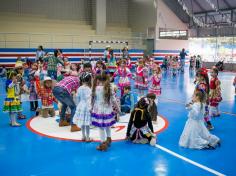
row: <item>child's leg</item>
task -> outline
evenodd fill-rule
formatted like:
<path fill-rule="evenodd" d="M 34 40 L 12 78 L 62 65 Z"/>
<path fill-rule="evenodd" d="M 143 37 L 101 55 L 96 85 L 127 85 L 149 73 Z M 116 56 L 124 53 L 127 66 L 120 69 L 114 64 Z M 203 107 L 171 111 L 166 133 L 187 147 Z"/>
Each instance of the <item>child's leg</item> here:
<path fill-rule="evenodd" d="M 120 87 L 121 91 L 121 98 L 123 96 L 124 92 L 124 87 Z"/>
<path fill-rule="evenodd" d="M 88 124 L 86 127 L 85 125 L 86 135 L 86 139 L 89 140 L 90 140 L 90 126 Z"/>
<path fill-rule="evenodd" d="M 105 134 L 105 129 L 103 128 L 99 128 L 99 131 L 101 143 L 105 142 L 106 141 Z"/>
<path fill-rule="evenodd" d="M 111 136 L 111 128 L 110 127 L 106 127 L 105 130 L 107 139 L 108 138 L 112 137 Z"/>
<path fill-rule="evenodd" d="M 34 101 L 34 109 L 37 110 L 38 106 L 38 100 Z"/>
<path fill-rule="evenodd" d="M 55 116 L 55 112 L 54 108 L 49 108 L 49 113 L 50 117 L 54 117 Z"/>
<path fill-rule="evenodd" d="M 112 141 L 111 138 L 111 128 L 110 127 L 106 127 L 105 129 L 107 138 L 106 139 L 107 146 L 110 147 Z"/>
<path fill-rule="evenodd" d="M 84 141 L 86 138 L 86 133 L 85 135 L 86 130 L 86 126 L 82 125 L 81 127 L 82 133 L 82 140 Z"/>
<path fill-rule="evenodd" d="M 9 116 L 10 114 L 11 126 L 21 126 L 21 124 L 17 123 L 16 118 L 16 113 L 10 113 Z"/>
<path fill-rule="evenodd" d="M 219 108 L 218 104 L 215 108 L 216 108 L 216 115 L 219 116 L 220 116 Z"/>
<path fill-rule="evenodd" d="M 30 101 L 30 110 L 33 111 L 35 110 L 34 106 L 34 102 L 32 101 Z"/>
<path fill-rule="evenodd" d="M 45 118 L 48 118 L 49 110 L 48 108 L 44 108 L 46 109 L 42 109 L 41 112 L 41 116 Z"/>

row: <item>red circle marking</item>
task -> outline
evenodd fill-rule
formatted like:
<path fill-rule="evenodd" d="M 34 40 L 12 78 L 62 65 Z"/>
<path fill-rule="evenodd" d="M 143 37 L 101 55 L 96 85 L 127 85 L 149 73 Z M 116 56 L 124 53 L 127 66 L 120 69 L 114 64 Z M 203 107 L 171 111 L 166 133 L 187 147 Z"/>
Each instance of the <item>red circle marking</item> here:
<path fill-rule="evenodd" d="M 64 140 L 78 142 L 83 142 L 85 141 L 74 139 L 64 138 L 52 136 L 46 134 L 40 133 L 42 132 L 37 131 L 30 126 L 30 124 L 34 117 L 31 118 L 31 119 L 27 121 L 26 126 L 31 132 L 32 130 L 32 132 L 44 137 L 52 138 L 60 140 Z M 162 116 L 159 115 L 159 117 L 160 117 L 164 120 L 165 124 L 164 127 L 159 130 L 154 133 L 157 134 L 163 131 L 168 127 L 169 123 L 167 119 Z M 113 140 L 111 141 L 121 141 L 126 139 L 124 137 L 123 139 L 119 139 Z M 100 142 L 100 140 L 93 140 L 93 142 Z"/>

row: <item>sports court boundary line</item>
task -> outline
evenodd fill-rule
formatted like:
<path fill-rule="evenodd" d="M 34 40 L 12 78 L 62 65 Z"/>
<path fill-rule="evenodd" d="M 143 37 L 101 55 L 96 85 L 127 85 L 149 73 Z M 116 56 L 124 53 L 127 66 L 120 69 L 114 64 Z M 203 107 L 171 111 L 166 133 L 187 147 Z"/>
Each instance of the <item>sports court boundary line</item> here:
<path fill-rule="evenodd" d="M 176 157 L 189 163 L 204 170 L 209 172 L 215 175 L 220 176 L 226 176 L 226 175 L 219 172 L 215 170 L 203 165 L 192 160 L 187 158 L 172 151 L 164 147 L 157 144 L 156 143 L 155 147 L 161 150 L 170 154 L 171 155 Z"/>

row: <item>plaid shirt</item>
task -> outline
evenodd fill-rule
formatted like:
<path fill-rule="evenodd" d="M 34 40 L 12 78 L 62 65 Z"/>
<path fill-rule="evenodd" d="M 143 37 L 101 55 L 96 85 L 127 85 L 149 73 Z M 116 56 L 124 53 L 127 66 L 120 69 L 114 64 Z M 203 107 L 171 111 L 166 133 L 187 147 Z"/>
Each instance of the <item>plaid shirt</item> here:
<path fill-rule="evenodd" d="M 73 92 L 71 91 L 76 91 L 79 87 L 79 78 L 75 76 L 70 76 L 66 77 L 55 85 L 58 87 L 60 87 L 64 89 L 70 94 Z"/>
<path fill-rule="evenodd" d="M 41 99 L 42 105 L 42 106 L 47 107 L 53 106 L 53 102 L 57 102 L 57 101 L 53 95 L 52 90 L 53 89 L 49 88 L 41 87 L 39 95 Z"/>
<path fill-rule="evenodd" d="M 63 65 L 64 65 L 63 61 L 60 59 L 54 56 L 52 56 L 44 58 L 44 61 L 47 62 L 47 70 L 50 71 L 57 71 L 57 64 L 60 63 Z"/>

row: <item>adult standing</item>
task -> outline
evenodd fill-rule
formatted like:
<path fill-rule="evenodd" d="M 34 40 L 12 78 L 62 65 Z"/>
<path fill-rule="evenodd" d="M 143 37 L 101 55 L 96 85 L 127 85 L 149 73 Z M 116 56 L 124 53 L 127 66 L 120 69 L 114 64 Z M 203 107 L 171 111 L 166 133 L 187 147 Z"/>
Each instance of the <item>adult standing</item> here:
<path fill-rule="evenodd" d="M 60 53 L 57 48 L 55 51 L 54 49 L 54 54 L 53 56 L 49 56 L 44 58 L 44 62 L 47 62 L 47 72 L 48 76 L 55 80 L 57 79 L 57 64 L 59 63 L 63 65 L 64 67 L 64 64 L 63 59 L 62 61 L 60 57 L 58 57 Z"/>
<path fill-rule="evenodd" d="M 42 62 L 44 55 L 45 57 L 45 52 L 42 45 L 38 46 L 36 53 L 36 61 L 40 60 Z"/>
<path fill-rule="evenodd" d="M 183 48 L 179 55 L 180 57 L 181 71 L 182 72 L 184 72 L 185 60 L 186 55 L 187 57 L 187 53 L 186 53 L 184 48 Z"/>
<path fill-rule="evenodd" d="M 128 47 L 126 45 L 122 50 L 122 55 L 123 59 L 126 59 L 127 60 L 129 56 Z"/>
<path fill-rule="evenodd" d="M 57 83 L 53 90 L 53 94 L 58 101 L 62 104 L 62 107 L 60 117 L 59 127 L 67 126 L 71 125 L 71 132 L 81 131 L 79 130 L 81 129 L 74 124 L 73 123 L 73 118 L 76 110 L 76 106 L 72 96 L 73 92 L 74 92 L 78 89 L 79 85 L 79 78 L 75 76 L 67 76 L 69 77 L 65 77 L 64 79 Z M 71 109 L 70 120 L 70 125 L 67 121 L 65 116 L 66 110 L 69 105 L 70 111 Z"/>

